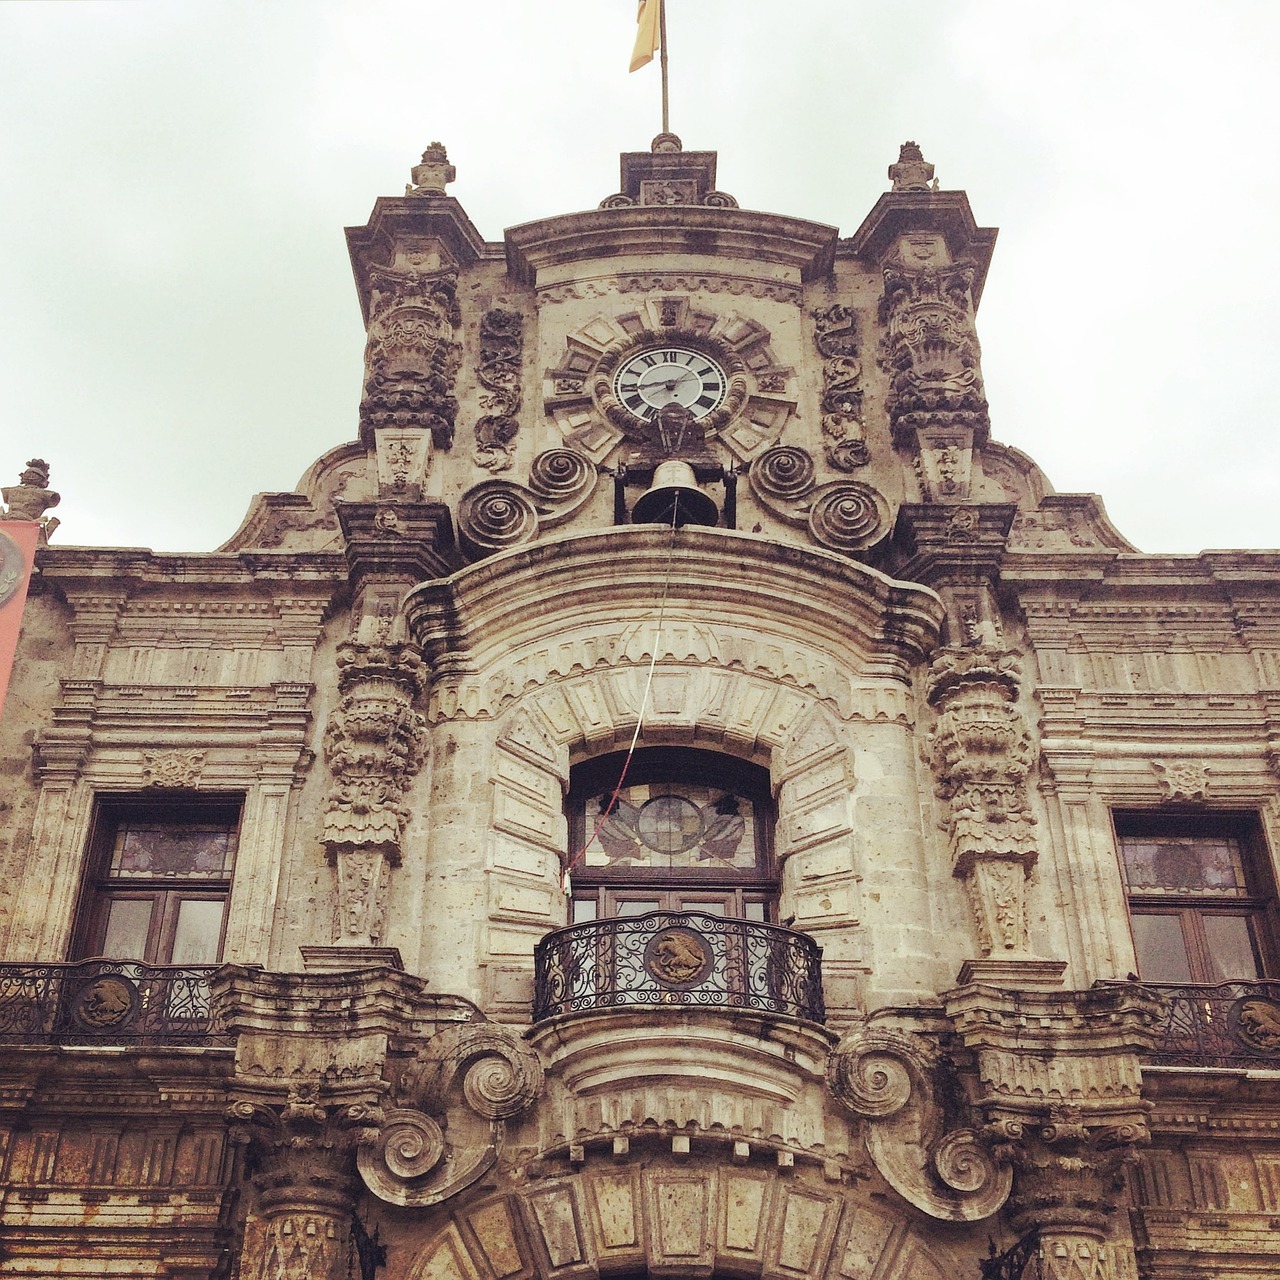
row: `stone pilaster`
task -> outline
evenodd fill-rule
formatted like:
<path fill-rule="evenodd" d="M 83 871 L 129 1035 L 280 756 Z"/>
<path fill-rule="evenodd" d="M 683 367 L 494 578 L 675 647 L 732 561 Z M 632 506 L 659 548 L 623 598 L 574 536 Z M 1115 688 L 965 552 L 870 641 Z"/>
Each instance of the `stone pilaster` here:
<path fill-rule="evenodd" d="M 1146 1119 L 1151 1106 L 1142 1099 L 1139 1053 L 1152 1045 L 1159 1003 L 1140 986 L 1110 983 L 1083 991 L 1052 993 L 1000 991 L 972 984 L 945 995 L 946 1009 L 961 1040 L 976 1056 L 978 1075 L 977 1105 L 998 1158 L 1011 1165 L 1015 1177 L 1006 1210 L 1015 1233 L 1037 1232 L 1043 1280 L 1114 1280 L 1132 1274 L 1132 1259 L 1124 1263 L 1117 1254 L 1131 1246 L 1111 1233 L 1111 1216 L 1120 1198 L 1122 1172 L 1137 1146 L 1150 1140 Z"/>

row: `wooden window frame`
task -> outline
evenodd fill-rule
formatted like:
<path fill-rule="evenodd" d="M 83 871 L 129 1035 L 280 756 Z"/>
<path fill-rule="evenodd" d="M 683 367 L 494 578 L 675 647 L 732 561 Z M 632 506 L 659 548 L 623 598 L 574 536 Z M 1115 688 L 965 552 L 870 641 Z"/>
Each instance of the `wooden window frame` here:
<path fill-rule="evenodd" d="M 242 795 L 210 795 L 187 797 L 112 796 L 98 798 L 91 827 L 87 856 L 69 954 L 73 961 L 101 956 L 111 902 L 120 900 L 151 901 L 152 907 L 143 956 L 104 956 L 116 960 L 134 960 L 153 965 L 171 964 L 180 906 L 183 901 L 215 901 L 224 904 L 217 949 L 220 958 L 225 941 L 228 911 L 243 808 Z M 224 825 L 234 835 L 231 865 L 225 874 L 176 878 L 161 876 L 113 877 L 110 865 L 116 837 L 122 823 L 133 822 Z"/>
<path fill-rule="evenodd" d="M 1170 807 L 1161 809 L 1118 809 L 1111 812 L 1116 851 L 1125 885 L 1131 936 L 1135 916 L 1161 916 L 1178 920 L 1193 985 L 1213 985 L 1223 980 L 1212 975 L 1212 954 L 1203 922 L 1210 915 L 1246 920 L 1260 978 L 1280 974 L 1280 933 L 1276 925 L 1276 880 L 1274 866 L 1258 814 L 1252 810 L 1207 810 Z M 1236 839 L 1240 849 L 1246 887 L 1239 895 L 1156 892 L 1128 888 L 1124 864 L 1123 841 L 1127 838 L 1156 838 L 1174 836 Z M 1135 937 L 1134 952 L 1140 978 L 1144 977 Z"/>

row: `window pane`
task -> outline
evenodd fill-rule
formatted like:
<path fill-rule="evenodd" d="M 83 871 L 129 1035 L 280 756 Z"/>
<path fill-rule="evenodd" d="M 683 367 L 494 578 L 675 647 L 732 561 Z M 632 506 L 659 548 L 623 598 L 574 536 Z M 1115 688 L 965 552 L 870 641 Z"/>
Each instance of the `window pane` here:
<path fill-rule="evenodd" d="M 617 898 L 615 905 L 615 916 L 636 916 L 659 910 L 661 905 L 660 901 L 655 898 Z"/>
<path fill-rule="evenodd" d="M 1134 914 L 1131 919 L 1140 977 L 1150 982 L 1185 983 L 1193 981 L 1192 973 L 1179 917 L 1174 915 Z"/>
<path fill-rule="evenodd" d="M 229 875 L 234 852 L 234 832 L 223 825 L 195 823 L 125 822 L 118 826 L 111 861 L 110 874 L 117 878 L 211 878 L 221 878 Z"/>
<path fill-rule="evenodd" d="M 574 898 L 572 902 L 572 923 L 581 923 L 595 920 L 597 916 L 597 901 L 593 898 Z"/>
<path fill-rule="evenodd" d="M 1239 842 L 1232 837 L 1168 835 L 1157 836 L 1121 837 L 1122 862 L 1128 887 L 1133 893 L 1151 893 L 1242 896 L 1246 888 Z"/>
<path fill-rule="evenodd" d="M 744 903 L 743 914 L 746 919 L 764 923 L 766 919 L 766 905 L 764 901 L 747 899 Z"/>
<path fill-rule="evenodd" d="M 732 896 L 722 896 L 717 898 L 707 899 L 697 899 L 686 897 L 682 897 L 679 904 L 681 910 L 685 911 L 700 912 L 715 916 L 724 916 L 732 914 L 731 906 L 732 902 Z"/>
<path fill-rule="evenodd" d="M 109 902 L 105 934 L 101 953 L 107 957 L 141 959 L 147 958 L 147 945 L 154 899 L 116 898 Z"/>
<path fill-rule="evenodd" d="M 180 901 L 170 964 L 215 964 L 219 958 L 224 902 L 192 899 Z"/>
<path fill-rule="evenodd" d="M 600 820 L 613 795 L 609 791 L 590 798 L 585 804 L 585 827 L 588 839 L 599 830 L 586 852 L 585 863 L 588 867 L 629 866 L 640 868 L 755 869 L 757 865 L 756 822 L 753 802 L 729 791 L 705 786 L 666 783 L 624 786 L 607 818 Z"/>
<path fill-rule="evenodd" d="M 1211 982 L 1243 978 L 1252 979 L 1261 976 L 1247 917 L 1212 914 L 1201 917 L 1208 947 Z"/>

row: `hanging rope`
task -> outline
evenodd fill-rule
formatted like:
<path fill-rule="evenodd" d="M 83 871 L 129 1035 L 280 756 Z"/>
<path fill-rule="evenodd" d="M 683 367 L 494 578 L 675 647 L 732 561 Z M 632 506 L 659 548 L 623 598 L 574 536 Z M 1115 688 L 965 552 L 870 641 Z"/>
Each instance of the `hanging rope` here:
<path fill-rule="evenodd" d="M 672 520 L 654 641 L 634 732 L 621 768 L 617 782 L 594 830 L 579 852 L 572 857 L 566 865 L 563 876 L 563 889 L 567 896 L 571 891 L 570 872 L 585 856 L 596 840 L 616 805 L 641 734 L 650 697 L 656 663 L 661 650 L 666 607 L 671 579 L 675 538 L 677 527 L 679 492 L 675 492 L 672 513 Z"/>

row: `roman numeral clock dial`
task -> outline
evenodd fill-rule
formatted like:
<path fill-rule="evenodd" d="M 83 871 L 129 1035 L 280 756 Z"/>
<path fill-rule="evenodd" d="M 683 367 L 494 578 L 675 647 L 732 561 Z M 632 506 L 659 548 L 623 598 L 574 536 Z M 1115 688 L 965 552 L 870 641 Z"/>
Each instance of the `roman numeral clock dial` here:
<path fill-rule="evenodd" d="M 613 389 L 617 400 L 638 418 L 651 419 L 666 405 L 679 404 L 689 409 L 696 419 L 701 419 L 715 410 L 725 398 L 728 382 L 727 374 L 716 362 L 699 352 L 679 347 L 656 347 L 631 356 L 620 365 L 614 377 Z"/>

